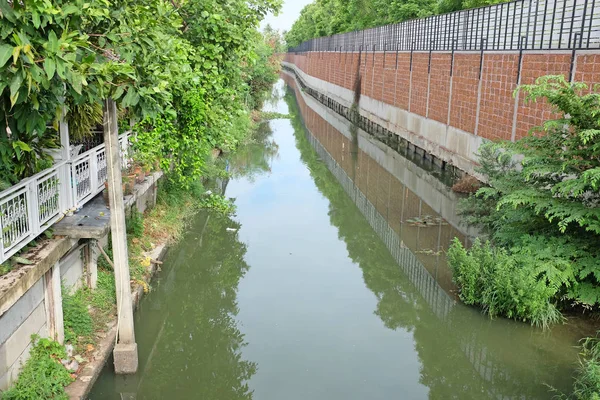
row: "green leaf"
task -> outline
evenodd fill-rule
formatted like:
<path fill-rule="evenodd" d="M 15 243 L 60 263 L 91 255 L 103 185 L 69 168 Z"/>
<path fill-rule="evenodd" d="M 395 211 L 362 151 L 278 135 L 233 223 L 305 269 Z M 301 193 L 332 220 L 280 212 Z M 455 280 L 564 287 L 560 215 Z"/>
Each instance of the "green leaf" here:
<path fill-rule="evenodd" d="M 12 52 L 13 64 L 17 64 L 16 63 L 19 57 L 22 47 L 23 46 L 17 46 L 15 47 L 14 47 Z"/>
<path fill-rule="evenodd" d="M 136 106 L 139 101 L 139 95 L 136 90 L 132 87 L 130 87 L 127 92 L 127 93 L 123 99 L 123 105 L 126 106 Z"/>
<path fill-rule="evenodd" d="M 62 12 L 64 16 L 68 16 L 68 15 L 77 13 L 79 10 L 79 8 L 77 6 L 73 5 L 68 5 L 62 9 Z"/>
<path fill-rule="evenodd" d="M 32 265 L 35 264 L 31 261 L 25 258 L 16 256 L 13 259 L 14 262 L 20 264 L 28 265 Z"/>
<path fill-rule="evenodd" d="M 10 92 L 11 108 L 17 102 L 20 88 L 23 81 L 23 77 L 19 74 L 15 74 L 13 78 L 10 85 Z"/>
<path fill-rule="evenodd" d="M 54 76 L 56 68 L 56 64 L 55 62 L 52 58 L 48 57 L 44 60 L 44 69 L 49 79 L 51 80 Z"/>
<path fill-rule="evenodd" d="M 50 30 L 48 37 L 48 50 L 54 53 L 58 52 L 59 48 L 59 42 L 57 37 L 54 31 Z"/>
<path fill-rule="evenodd" d="M 11 57 L 13 48 L 10 45 L 6 44 L 2 44 L 4 45 L 0 45 L 0 68 L 3 67 L 10 58 Z"/>
<path fill-rule="evenodd" d="M 13 148 L 18 148 L 22 150 L 22 151 L 31 152 L 32 150 L 32 148 L 27 144 L 21 141 L 14 141 L 13 144 Z"/>

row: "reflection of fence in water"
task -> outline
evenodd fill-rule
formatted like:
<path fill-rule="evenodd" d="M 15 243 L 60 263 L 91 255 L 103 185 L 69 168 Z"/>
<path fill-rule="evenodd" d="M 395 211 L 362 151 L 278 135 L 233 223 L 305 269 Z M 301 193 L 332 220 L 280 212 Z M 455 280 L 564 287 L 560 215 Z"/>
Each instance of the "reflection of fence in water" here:
<path fill-rule="evenodd" d="M 448 325 L 452 325 L 450 313 L 457 303 L 438 283 L 412 251 L 404 245 L 399 236 L 371 202 L 360 190 L 342 167 L 316 138 L 307 130 L 307 138 L 319 156 L 358 208 L 385 245 L 394 259 L 437 317 Z M 485 345 L 477 340 L 477 336 L 474 334 L 467 337 L 462 336 L 457 339 L 461 350 L 482 379 L 493 384 L 498 376 L 503 380 L 510 380 L 510 376 L 506 371 L 494 364 Z M 507 398 L 494 387 L 491 387 L 490 394 L 497 398 Z"/>

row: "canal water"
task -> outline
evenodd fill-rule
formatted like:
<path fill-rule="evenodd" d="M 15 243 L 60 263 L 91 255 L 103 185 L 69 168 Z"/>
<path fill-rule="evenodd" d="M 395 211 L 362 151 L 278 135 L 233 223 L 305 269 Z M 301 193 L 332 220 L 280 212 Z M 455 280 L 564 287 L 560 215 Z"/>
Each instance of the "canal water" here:
<path fill-rule="evenodd" d="M 489 318 L 457 301 L 444 253 L 454 236 L 468 244 L 477 232 L 462 224 L 455 210 L 457 198 L 446 185 L 453 178 L 419 158 L 410 155 L 386 138 L 375 138 L 354 127 L 295 86 L 292 78 L 285 74 L 274 90 L 274 98 L 266 108 L 293 115 L 291 119 L 273 120 L 263 126 L 255 142 L 229 160 L 232 176 L 226 187 L 226 196 L 236 199 L 237 213 L 230 218 L 204 212 L 193 220 L 183 241 L 170 250 L 150 294 L 142 301 L 135 320 L 139 354 L 139 373 L 133 376 L 115 376 L 109 362 L 88 398 L 93 399 L 327 400 L 352 399 L 550 399 L 549 385 L 565 392 L 571 388 L 577 354 L 576 343 L 583 333 L 572 323 L 545 332 L 517 322 Z"/>

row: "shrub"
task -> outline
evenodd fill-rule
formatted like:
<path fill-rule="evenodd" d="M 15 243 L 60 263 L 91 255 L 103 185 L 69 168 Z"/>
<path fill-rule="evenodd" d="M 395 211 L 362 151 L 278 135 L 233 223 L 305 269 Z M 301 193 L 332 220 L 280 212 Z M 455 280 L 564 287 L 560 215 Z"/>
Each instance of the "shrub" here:
<path fill-rule="evenodd" d="M 460 290 L 460 299 L 467 304 L 479 306 L 492 317 L 501 316 L 523 321 L 528 321 L 537 326 L 546 327 L 561 320 L 561 315 L 552 301 L 563 285 L 553 283 L 558 279 L 555 270 L 552 276 L 540 268 L 539 260 L 527 251 L 518 251 L 512 252 L 502 248 L 493 248 L 489 241 L 483 243 L 477 239 L 470 250 L 465 249 L 459 240 L 455 239 L 448 252 L 449 264 L 453 272 L 453 278 Z M 547 264 L 542 265 L 549 268 Z"/>

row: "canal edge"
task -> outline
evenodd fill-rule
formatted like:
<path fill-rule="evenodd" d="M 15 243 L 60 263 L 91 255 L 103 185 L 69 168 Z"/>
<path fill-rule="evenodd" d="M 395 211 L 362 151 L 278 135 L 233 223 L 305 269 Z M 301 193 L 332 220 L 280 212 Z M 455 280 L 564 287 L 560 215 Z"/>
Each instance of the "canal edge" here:
<path fill-rule="evenodd" d="M 91 390 L 108 360 L 115 345 L 117 329 L 117 317 L 115 316 L 108 325 L 108 330 L 103 332 L 105 336 L 96 344 L 96 357 L 84 367 L 82 371 L 77 377 L 77 379 L 64 389 L 70 400 L 84 400 Z M 149 274 L 143 279 L 143 284 L 136 281 L 132 289 L 132 306 L 136 312 L 140 301 L 145 294 L 144 285 L 148 285 L 153 279 L 155 275 L 159 270 L 159 265 L 155 263 L 150 263 L 148 270 Z M 145 254 L 153 260 L 157 260 L 162 261 L 166 255 L 169 247 L 167 243 L 164 242 Z"/>

